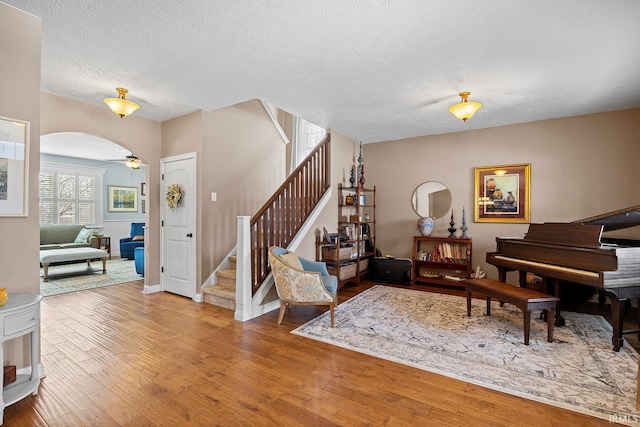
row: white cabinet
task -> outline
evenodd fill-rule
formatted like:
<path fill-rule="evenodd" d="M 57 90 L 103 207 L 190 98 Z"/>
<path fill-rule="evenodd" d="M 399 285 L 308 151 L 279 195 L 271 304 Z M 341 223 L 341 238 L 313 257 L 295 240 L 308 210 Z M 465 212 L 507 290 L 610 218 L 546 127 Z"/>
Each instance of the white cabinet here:
<path fill-rule="evenodd" d="M 38 370 L 38 359 L 40 343 L 40 303 L 43 296 L 31 294 L 10 294 L 8 301 L 4 306 L 0 307 L 0 329 L 2 342 L 0 344 L 0 360 L 4 360 L 3 347 L 4 342 L 30 333 L 30 364 L 31 372 L 27 374 L 18 374 L 16 381 L 2 388 L 0 395 L 0 424 L 3 423 L 4 408 L 22 399 L 30 394 L 36 395 L 40 382 L 40 376 Z"/>

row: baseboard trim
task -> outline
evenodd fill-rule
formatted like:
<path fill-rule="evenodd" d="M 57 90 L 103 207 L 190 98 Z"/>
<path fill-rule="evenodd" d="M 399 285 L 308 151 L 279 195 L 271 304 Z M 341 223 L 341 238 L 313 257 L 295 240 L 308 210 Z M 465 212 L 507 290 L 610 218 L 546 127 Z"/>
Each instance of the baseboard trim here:
<path fill-rule="evenodd" d="M 147 285 L 145 284 L 143 291 L 144 294 L 150 294 L 160 292 L 162 291 L 161 286 L 160 284 L 154 285 Z"/>

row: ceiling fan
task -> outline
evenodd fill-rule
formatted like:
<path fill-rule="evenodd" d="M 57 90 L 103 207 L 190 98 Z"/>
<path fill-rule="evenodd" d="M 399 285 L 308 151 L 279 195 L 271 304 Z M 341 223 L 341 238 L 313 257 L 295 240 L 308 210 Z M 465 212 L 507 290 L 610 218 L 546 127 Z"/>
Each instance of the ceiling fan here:
<path fill-rule="evenodd" d="M 142 163 L 140 159 L 132 153 L 131 155 L 127 155 L 124 159 L 109 159 L 105 161 L 110 162 L 120 162 L 124 163 L 124 165 L 132 169 L 139 169 L 139 168 Z"/>

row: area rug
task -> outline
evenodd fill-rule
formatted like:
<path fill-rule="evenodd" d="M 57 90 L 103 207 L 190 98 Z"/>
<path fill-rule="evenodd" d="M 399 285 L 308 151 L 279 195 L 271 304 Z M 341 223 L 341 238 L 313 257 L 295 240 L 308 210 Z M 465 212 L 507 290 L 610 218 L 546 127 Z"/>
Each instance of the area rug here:
<path fill-rule="evenodd" d="M 530 345 L 526 346 L 523 341 L 523 316 L 517 308 L 509 304 L 492 303 L 491 316 L 485 316 L 486 301 L 474 298 L 471 317 L 466 317 L 466 300 L 462 297 L 384 286 L 375 286 L 339 305 L 335 313 L 335 328 L 331 328 L 328 312 L 295 329 L 292 333 L 492 389 L 609 420 L 637 420 L 640 414 L 636 409 L 636 384 L 638 372 L 638 354 L 627 342 L 618 353 L 613 351 L 611 342 L 612 328 L 604 317 L 563 311 L 567 326 L 554 328 L 553 344 L 547 342 L 546 322 L 539 319 L 536 312 L 532 315 Z"/>
<path fill-rule="evenodd" d="M 102 262 L 98 261 L 92 262 L 91 267 L 84 263 L 73 264 L 54 266 L 49 266 L 49 281 L 44 283 L 43 276 L 43 271 L 40 267 L 40 288 L 42 296 L 47 296 L 106 286 L 143 279 L 143 276 L 136 273 L 135 268 L 134 261 L 126 259 L 107 260 L 107 265 L 106 274 L 102 274 Z"/>

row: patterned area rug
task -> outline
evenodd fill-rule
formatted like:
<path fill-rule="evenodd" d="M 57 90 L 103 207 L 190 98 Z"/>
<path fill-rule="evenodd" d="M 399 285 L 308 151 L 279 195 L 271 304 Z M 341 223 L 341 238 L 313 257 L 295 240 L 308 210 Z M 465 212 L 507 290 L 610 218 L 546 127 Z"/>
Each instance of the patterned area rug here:
<path fill-rule="evenodd" d="M 89 268 L 86 263 L 71 264 L 49 267 L 49 282 L 43 282 L 43 271 L 40 267 L 40 288 L 42 296 L 47 296 L 100 287 L 143 279 L 143 277 L 135 272 L 134 260 L 120 259 L 107 260 L 106 274 L 102 274 L 102 262 L 98 261 L 92 262 Z"/>
<path fill-rule="evenodd" d="M 530 346 L 523 344 L 523 318 L 521 312 L 510 304 L 500 307 L 498 303 L 492 303 L 491 316 L 485 316 L 486 302 L 479 299 L 473 301 L 471 318 L 466 316 L 466 300 L 461 297 L 383 286 L 375 286 L 338 306 L 335 313 L 335 328 L 330 328 L 329 311 L 293 331 L 299 335 L 489 388 L 608 420 L 637 420 L 640 414 L 636 409 L 636 384 L 638 372 L 638 354 L 627 342 L 619 352 L 613 352 L 611 342 L 612 328 L 604 317 L 563 311 L 567 326 L 555 328 L 553 343 L 547 343 L 546 321 L 538 319 L 538 312 L 532 313 Z"/>

